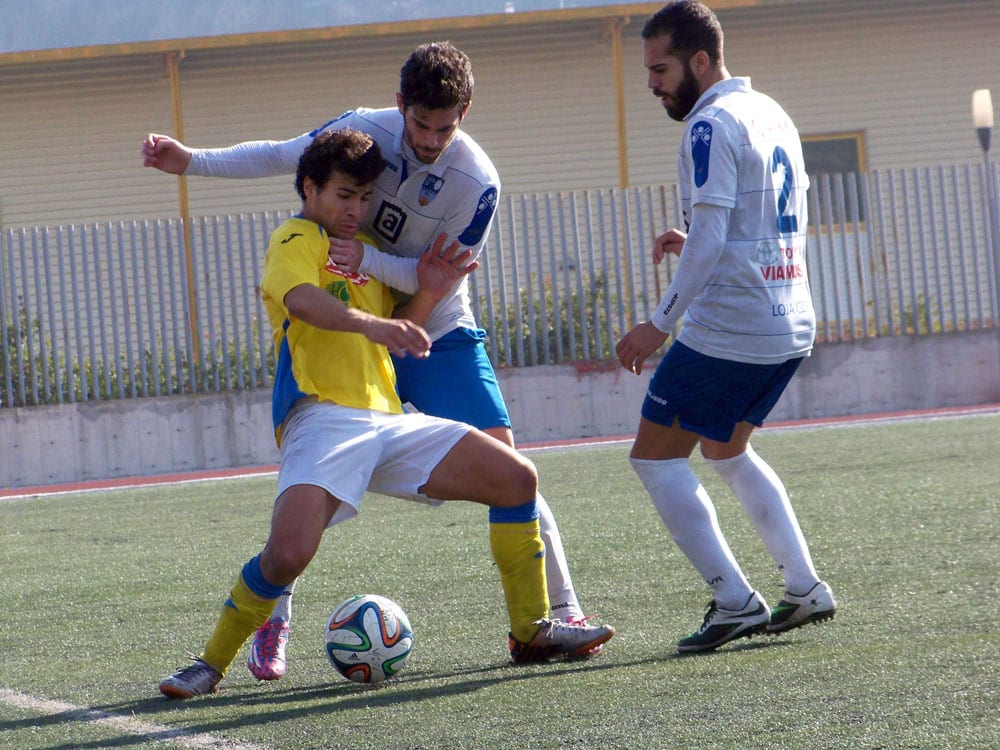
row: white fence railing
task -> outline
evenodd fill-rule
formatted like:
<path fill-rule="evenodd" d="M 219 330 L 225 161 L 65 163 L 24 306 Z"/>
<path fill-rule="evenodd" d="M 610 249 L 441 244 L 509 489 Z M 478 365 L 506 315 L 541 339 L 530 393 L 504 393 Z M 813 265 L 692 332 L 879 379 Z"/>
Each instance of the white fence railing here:
<path fill-rule="evenodd" d="M 269 387 L 273 361 L 270 333 L 257 289 L 268 233 L 289 215 L 288 211 L 192 219 L 187 244 L 181 220 L 9 229 L 0 232 L 0 406 L 19 406 Z M 809 274 L 819 321 L 818 342 L 979 329 L 998 326 L 985 165 L 955 166 L 815 177 L 810 191 Z M 653 236 L 671 226 L 682 226 L 677 186 L 507 196 L 501 201 L 490 244 L 470 282 L 477 316 L 489 333 L 488 350 L 497 367 L 512 367 L 610 359 L 618 336 L 635 320 L 646 318 L 671 281 L 673 258 L 654 268 L 649 259 Z"/>

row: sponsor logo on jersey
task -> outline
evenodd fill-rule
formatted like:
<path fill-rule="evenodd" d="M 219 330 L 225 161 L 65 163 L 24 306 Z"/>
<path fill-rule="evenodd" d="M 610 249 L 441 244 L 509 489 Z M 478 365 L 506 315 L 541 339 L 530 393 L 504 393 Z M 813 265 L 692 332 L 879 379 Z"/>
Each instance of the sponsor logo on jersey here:
<path fill-rule="evenodd" d="M 281 244 L 286 244 L 292 240 L 297 237 L 303 237 L 304 235 L 298 232 L 294 232 L 289 235 L 281 240 Z"/>
<path fill-rule="evenodd" d="M 702 187 L 708 179 L 712 133 L 712 127 L 710 123 L 700 120 L 693 125 L 690 132 L 691 148 L 694 170 L 694 182 L 696 187 Z"/>
<path fill-rule="evenodd" d="M 428 174 L 421 185 L 418 197 L 418 201 L 421 206 L 426 206 L 438 195 L 444 184 L 444 179 L 434 175 Z"/>
<path fill-rule="evenodd" d="M 760 269 L 762 277 L 764 281 L 781 281 L 799 279 L 805 276 L 804 270 L 800 264 L 791 263 L 784 265 L 761 266 Z"/>
<path fill-rule="evenodd" d="M 776 241 L 769 239 L 761 240 L 756 249 L 756 262 L 762 265 L 774 265 L 779 263 L 782 258 L 781 249 Z"/>
<path fill-rule="evenodd" d="M 480 242 L 490 226 L 495 211 L 497 200 L 497 188 L 489 187 L 481 195 L 473 218 L 469 225 L 458 238 L 459 243 L 468 246 L 475 246 Z"/>
<path fill-rule="evenodd" d="M 371 312 L 361 298 L 353 298 L 349 287 L 359 285 L 357 280 L 350 275 L 346 275 L 341 279 L 337 279 L 332 281 L 326 285 L 325 291 L 342 302 L 347 306 L 367 312 Z M 368 278 L 364 278 L 364 285 L 368 282 Z"/>
<path fill-rule="evenodd" d="M 801 300 L 788 303 L 777 303 L 771 305 L 771 311 L 772 317 L 790 317 L 800 315 L 805 315 L 809 313 L 809 306 L 807 302 Z"/>
<path fill-rule="evenodd" d="M 801 251 L 793 247 L 782 248 L 778 243 L 772 240 L 762 240 L 756 248 L 755 259 L 760 268 L 760 272 L 764 281 L 782 281 L 798 279 L 805 276 L 804 268 L 798 261 L 802 255 Z"/>
<path fill-rule="evenodd" d="M 378 234 L 392 243 L 397 243 L 406 222 L 407 214 L 403 208 L 384 200 L 379 207 L 373 222 L 373 227 Z"/>

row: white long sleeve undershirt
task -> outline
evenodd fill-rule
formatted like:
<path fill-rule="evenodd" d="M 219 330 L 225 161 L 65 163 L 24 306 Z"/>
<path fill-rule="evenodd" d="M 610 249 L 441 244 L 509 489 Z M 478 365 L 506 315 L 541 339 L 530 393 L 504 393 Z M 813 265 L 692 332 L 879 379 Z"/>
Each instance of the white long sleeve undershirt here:
<path fill-rule="evenodd" d="M 705 288 L 724 252 L 727 239 L 730 214 L 730 208 L 706 204 L 698 204 L 692 208 L 689 232 L 683 246 L 674 278 L 650 319 L 652 323 L 661 332 L 671 334 L 695 297 Z"/>

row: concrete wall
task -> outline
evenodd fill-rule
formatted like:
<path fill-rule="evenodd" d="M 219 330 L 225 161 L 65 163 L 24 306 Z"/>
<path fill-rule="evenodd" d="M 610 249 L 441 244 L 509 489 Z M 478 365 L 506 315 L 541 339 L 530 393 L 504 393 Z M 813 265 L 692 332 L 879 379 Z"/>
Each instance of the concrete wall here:
<path fill-rule="evenodd" d="M 272 464 L 278 460 L 270 425 L 270 393 L 265 391 L 185 397 L 172 397 L 0 410 L 0 489 L 110 478 Z M 778 421 L 994 403 L 1000 402 L 1000 334 L 994 330 L 820 345 L 802 367 L 773 412 L 770 421 Z M 519 443 L 597 436 L 619 436 L 634 433 L 651 368 L 638 378 L 607 362 L 575 366 L 543 366 L 498 372 Z"/>

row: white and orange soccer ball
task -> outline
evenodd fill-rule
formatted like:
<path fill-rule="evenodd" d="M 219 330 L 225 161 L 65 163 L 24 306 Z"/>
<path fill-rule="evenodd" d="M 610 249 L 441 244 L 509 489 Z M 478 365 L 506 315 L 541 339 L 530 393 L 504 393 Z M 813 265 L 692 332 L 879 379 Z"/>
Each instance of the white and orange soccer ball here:
<path fill-rule="evenodd" d="M 329 618 L 325 633 L 325 648 L 331 664 L 344 677 L 354 682 L 374 684 L 396 676 L 404 666 L 412 651 L 414 639 L 412 629 L 407 616 L 400 606 L 386 597 L 369 594 L 353 596 L 339 605 Z"/>

